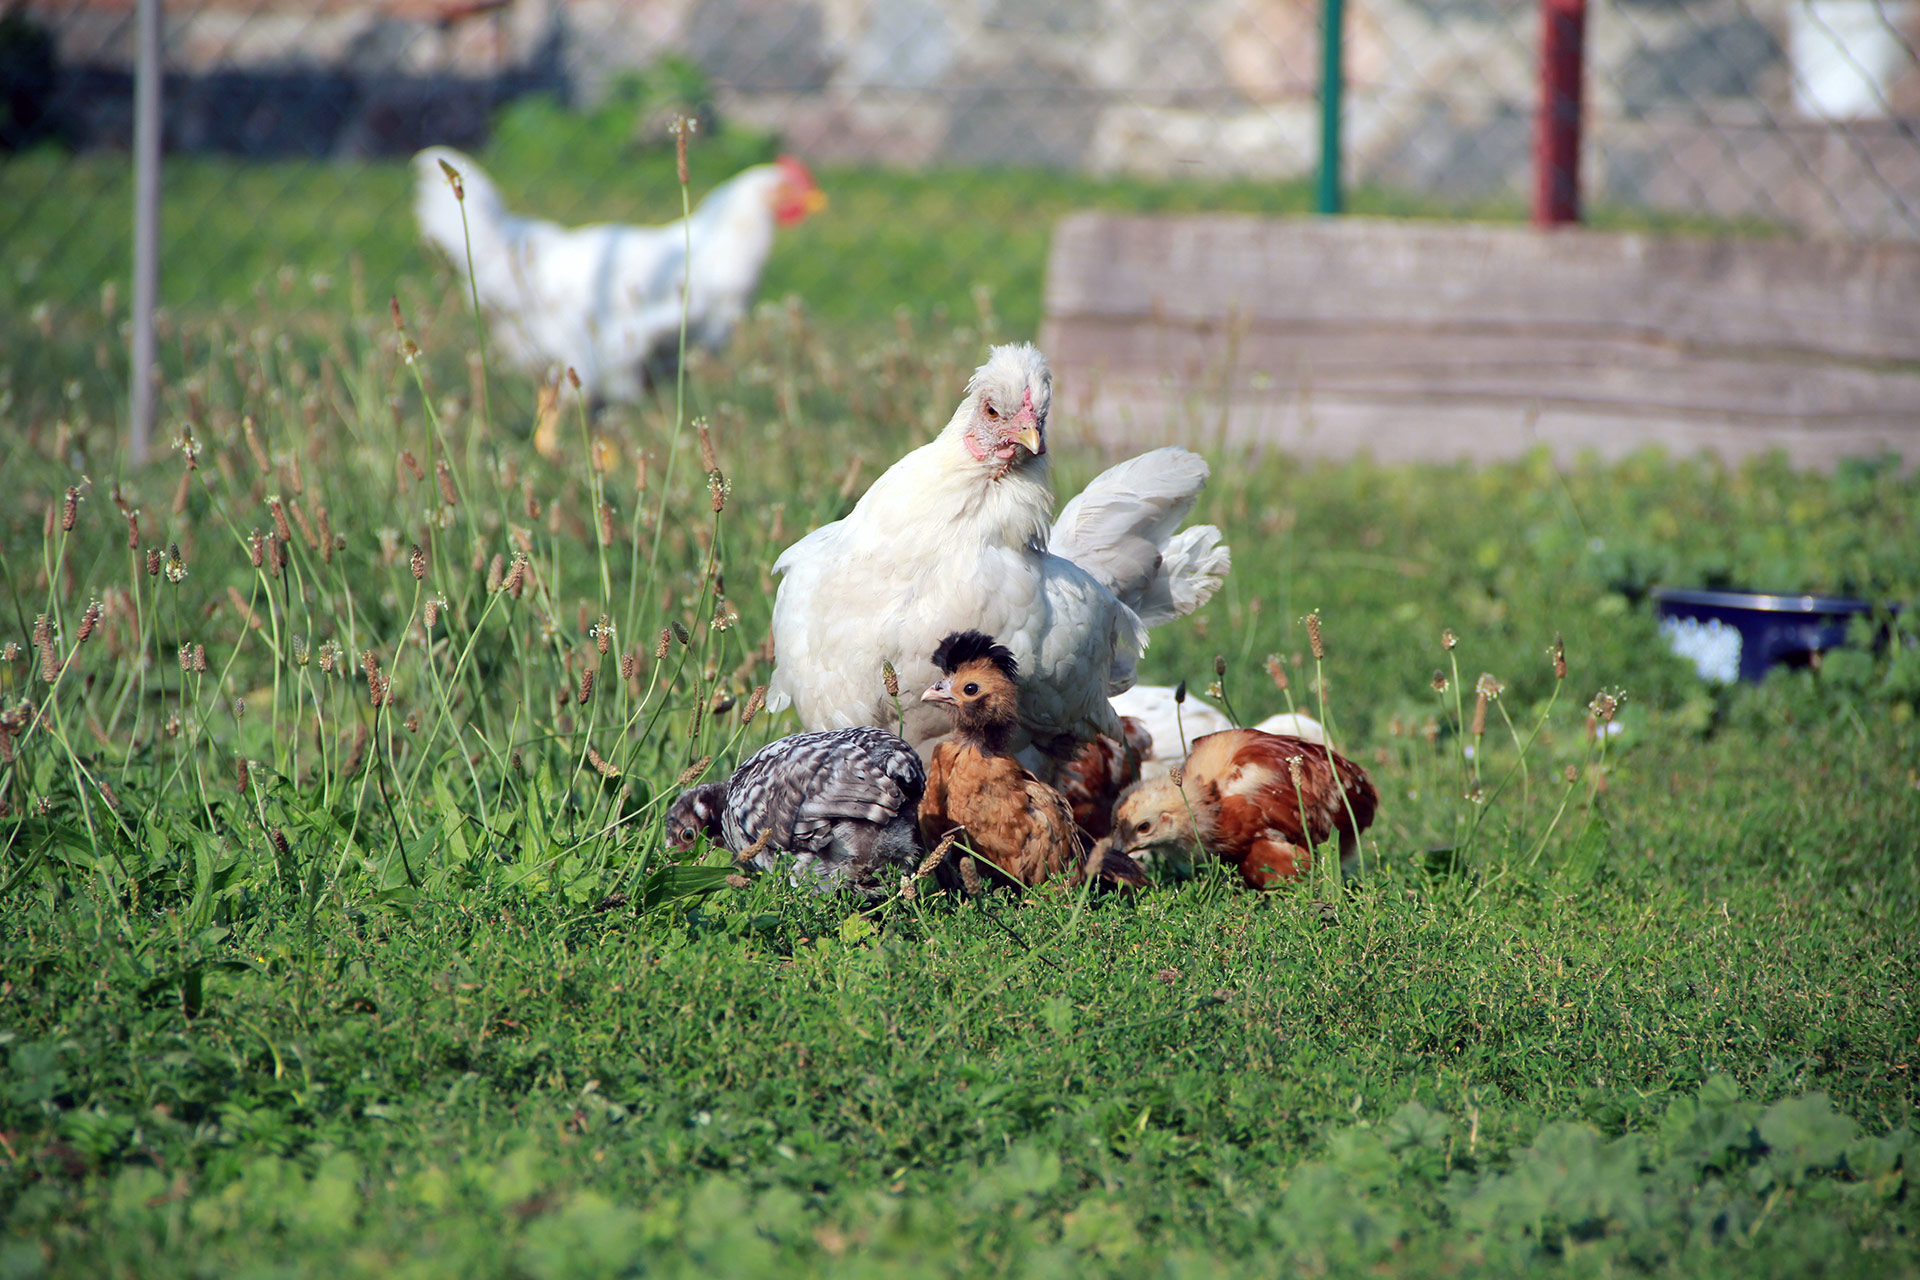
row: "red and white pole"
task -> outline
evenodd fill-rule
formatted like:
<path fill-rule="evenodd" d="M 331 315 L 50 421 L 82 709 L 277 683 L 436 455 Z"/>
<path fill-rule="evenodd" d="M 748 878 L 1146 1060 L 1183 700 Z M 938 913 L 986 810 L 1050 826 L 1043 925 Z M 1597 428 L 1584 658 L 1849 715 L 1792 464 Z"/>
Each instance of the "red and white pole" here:
<path fill-rule="evenodd" d="M 1583 77 L 1583 48 L 1586 13 L 1585 0 L 1541 0 L 1540 98 L 1535 133 L 1535 183 L 1532 220 L 1538 227 L 1577 223 L 1581 219 L 1579 171 Z"/>

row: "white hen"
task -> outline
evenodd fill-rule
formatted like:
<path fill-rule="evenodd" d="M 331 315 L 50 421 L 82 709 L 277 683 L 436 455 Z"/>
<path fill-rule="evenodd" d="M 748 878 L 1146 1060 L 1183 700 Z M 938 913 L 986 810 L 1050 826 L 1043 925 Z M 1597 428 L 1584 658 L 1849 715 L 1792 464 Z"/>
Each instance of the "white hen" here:
<path fill-rule="evenodd" d="M 826 202 L 804 165 L 790 157 L 745 170 L 707 194 L 684 225 L 640 226 L 607 223 L 573 228 L 509 213 L 495 186 L 472 159 L 450 148 L 433 147 L 415 156 L 415 213 L 422 234 L 466 278 L 470 236 L 474 289 L 490 320 L 489 335 L 501 351 L 526 372 L 543 377 L 556 367 L 573 366 L 587 394 L 601 400 L 637 401 L 652 379 L 672 370 L 677 353 L 690 230 L 693 262 L 688 321 L 688 341 L 718 350 L 750 304 L 779 225 L 794 225 Z M 443 161 L 459 174 L 464 188 L 465 228 L 460 204 L 441 166 Z"/>
<path fill-rule="evenodd" d="M 952 728 L 948 717 L 918 698 L 939 676 L 931 657 L 943 636 L 978 629 L 1011 648 L 1019 666 L 1021 734 L 1012 743 L 1060 755 L 1100 732 L 1117 739 L 1123 731 L 1107 698 L 1131 685 L 1149 627 L 1189 613 L 1209 599 L 1231 562 L 1218 530 L 1206 525 L 1175 533 L 1209 476 L 1205 460 L 1181 448 L 1158 449 L 1104 472 L 1064 510 L 1050 533 L 1053 498 L 1044 446 L 1052 385 L 1044 357 L 1029 344 L 994 347 L 944 431 L 884 472 L 846 518 L 818 529 L 784 551 L 774 568 L 784 576 L 772 611 L 776 661 L 768 703 L 776 711 L 791 702 L 805 728 L 900 724 L 883 683 L 883 663 L 898 672 L 905 738 L 926 756 Z"/>

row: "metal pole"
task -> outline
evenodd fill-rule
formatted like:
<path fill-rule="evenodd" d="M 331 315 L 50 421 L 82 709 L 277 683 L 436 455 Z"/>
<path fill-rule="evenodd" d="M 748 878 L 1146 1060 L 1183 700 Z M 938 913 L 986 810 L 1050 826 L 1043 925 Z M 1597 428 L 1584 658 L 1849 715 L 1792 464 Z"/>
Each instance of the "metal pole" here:
<path fill-rule="evenodd" d="M 1342 37 L 1344 0 L 1324 0 L 1323 17 L 1323 72 L 1321 102 L 1321 153 L 1317 187 L 1317 211 L 1322 214 L 1339 214 L 1342 210 L 1341 169 L 1341 124 L 1343 77 Z"/>
<path fill-rule="evenodd" d="M 157 305 L 160 209 L 161 139 L 160 0 L 139 0 L 137 12 L 138 58 L 135 89 L 135 158 L 134 261 L 132 286 L 129 450 L 133 465 L 147 461 L 153 418 L 153 371 L 155 363 L 154 313 Z"/>
<path fill-rule="evenodd" d="M 1579 177 L 1585 0 L 1541 0 L 1540 98 L 1535 133 L 1535 179 L 1533 222 L 1544 227 L 1581 221 Z"/>

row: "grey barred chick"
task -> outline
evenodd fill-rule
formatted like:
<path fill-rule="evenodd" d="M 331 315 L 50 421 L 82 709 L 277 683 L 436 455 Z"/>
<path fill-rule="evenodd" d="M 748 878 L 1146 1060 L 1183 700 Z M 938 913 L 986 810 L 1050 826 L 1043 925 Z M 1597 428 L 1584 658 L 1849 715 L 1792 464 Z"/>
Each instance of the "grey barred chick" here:
<path fill-rule="evenodd" d="M 781 854 L 793 855 L 791 879 L 798 886 L 812 879 L 823 893 L 843 883 L 872 898 L 886 895 L 901 872 L 911 872 L 924 852 L 917 815 L 927 776 L 917 753 L 903 740 L 879 728 L 861 727 L 801 733 L 769 744 L 744 762 L 728 780 L 690 788 L 677 799 L 666 817 L 669 843 L 676 849 L 690 848 L 703 831 L 715 843 L 737 854 L 753 847 L 771 832 L 751 862 L 770 871 Z"/>

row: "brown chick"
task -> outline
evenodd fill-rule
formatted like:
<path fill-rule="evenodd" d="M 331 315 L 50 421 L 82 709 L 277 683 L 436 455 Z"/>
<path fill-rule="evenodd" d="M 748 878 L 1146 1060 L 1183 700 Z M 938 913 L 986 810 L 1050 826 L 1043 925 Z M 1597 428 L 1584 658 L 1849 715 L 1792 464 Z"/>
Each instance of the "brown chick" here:
<path fill-rule="evenodd" d="M 1103 734 L 1082 745 L 1073 757 L 1059 765 L 1053 781 L 1068 801 L 1079 829 L 1090 845 L 1110 833 L 1113 809 L 1118 797 L 1131 785 L 1141 779 L 1141 761 L 1153 754 L 1153 739 L 1143 721 L 1123 716 L 1121 722 L 1125 737 L 1118 741 Z"/>
<path fill-rule="evenodd" d="M 921 700 L 949 707 L 956 727 L 953 737 L 940 743 L 933 754 L 920 810 L 921 830 L 930 847 L 958 826 L 971 844 L 1003 877 L 1031 887 L 1060 874 L 1077 884 L 1090 871 L 1104 879 L 1131 884 L 1144 883 L 1144 874 L 1130 858 L 1103 848 L 1090 860 L 1065 796 L 1029 773 L 1007 749 L 1019 727 L 1018 665 L 1011 651 L 978 631 L 949 633 L 935 650 L 933 661 L 945 675 L 924 692 Z"/>
<path fill-rule="evenodd" d="M 1114 844 L 1123 851 L 1180 860 L 1196 843 L 1209 854 L 1235 867 L 1248 887 L 1264 889 L 1307 873 L 1312 849 L 1322 847 L 1337 836 L 1343 865 L 1356 849 L 1358 834 L 1372 824 L 1379 794 L 1361 767 L 1316 743 L 1250 729 L 1234 729 L 1197 738 L 1177 782 L 1170 776 L 1138 784 L 1121 797 L 1114 814 Z"/>

